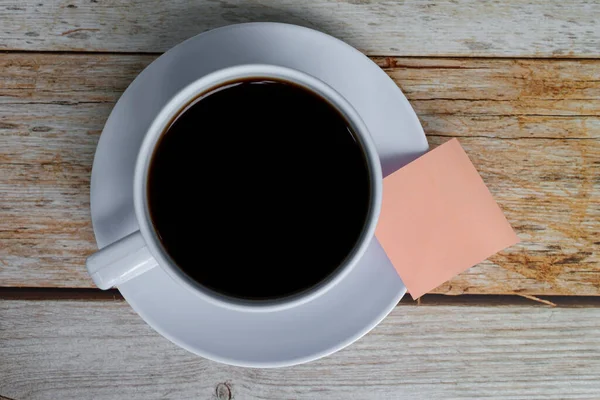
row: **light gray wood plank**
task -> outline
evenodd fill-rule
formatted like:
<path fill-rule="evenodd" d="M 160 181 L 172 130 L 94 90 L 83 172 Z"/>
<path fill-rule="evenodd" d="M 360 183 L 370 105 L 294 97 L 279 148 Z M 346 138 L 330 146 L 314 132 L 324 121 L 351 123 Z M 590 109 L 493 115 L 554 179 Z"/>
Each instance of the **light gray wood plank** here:
<path fill-rule="evenodd" d="M 122 301 L 36 301 L 0 300 L 0 394 L 11 399 L 239 399 L 483 399 L 593 399 L 600 393 L 600 308 L 554 308 L 531 306 L 399 306 L 375 330 L 349 347 L 320 361 L 283 369 L 261 370 L 230 367 L 202 359 L 178 348 L 154 332 Z"/>
<path fill-rule="evenodd" d="M 162 52 L 185 39 L 212 28 L 240 22 L 269 21 L 293 23 L 317 29 L 331 34 L 372 55 L 433 56 L 568 57 L 600 57 L 600 5 L 597 1 L 577 0 L 509 0 L 505 1 L 483 0 L 449 0 L 445 1 L 411 0 L 206 0 L 193 1 L 179 0 L 164 1 L 80 0 L 3 0 L 0 4 L 0 49 L 10 50 L 73 51 Z"/>
<path fill-rule="evenodd" d="M 461 274 L 435 290 L 436 293 L 457 294 L 461 293 L 556 295 L 600 295 L 600 210 L 597 206 L 600 190 L 600 60 L 519 60 L 419 59 L 386 57 L 375 59 L 404 91 L 415 108 L 434 147 L 454 136 L 459 138 L 509 219 L 522 239 L 522 243 Z M 89 215 L 89 180 L 95 147 L 103 125 L 115 101 L 139 71 L 153 60 L 155 56 L 121 55 L 0 54 L 0 145 L 0 286 L 59 287 L 92 287 L 84 266 L 84 259 L 96 249 Z"/>

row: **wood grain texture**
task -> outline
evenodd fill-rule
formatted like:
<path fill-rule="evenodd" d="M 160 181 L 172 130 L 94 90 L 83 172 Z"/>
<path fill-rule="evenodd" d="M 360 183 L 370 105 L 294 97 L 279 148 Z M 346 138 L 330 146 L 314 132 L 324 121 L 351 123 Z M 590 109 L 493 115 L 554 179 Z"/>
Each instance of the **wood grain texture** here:
<path fill-rule="evenodd" d="M 374 59 L 401 87 L 417 111 L 433 147 L 453 137 L 458 137 L 521 238 L 522 243 L 461 274 L 434 292 L 448 294 L 477 293 L 483 294 L 580 295 L 600 295 L 600 79 L 600 60 L 504 60 L 384 58 Z M 0 129 L 0 239 L 3 250 L 0 254 L 0 286 L 61 287 L 92 287 L 84 267 L 84 258 L 95 250 L 89 214 L 89 180 L 95 147 L 104 122 L 116 100 L 129 83 L 155 57 L 135 55 L 89 55 L 3 54 L 0 58 Z"/>
<path fill-rule="evenodd" d="M 188 38 L 209 29 L 235 23 L 263 21 L 285 22 L 306 26 L 329 33 L 372 55 L 421 56 L 581 57 L 600 58 L 600 2 L 584 0 L 513 0 L 505 1 L 483 0 L 454 0 L 440 1 L 418 0 L 303 0 L 207 0 L 190 2 L 185 0 L 133 0 L 124 2 L 115 0 L 1 0 L 0 5 L 0 49 L 46 51 L 162 52 Z"/>
<path fill-rule="evenodd" d="M 349 347 L 322 360 L 294 367 L 270 370 L 246 369 L 226 366 L 199 358 L 175 346 L 154 332 L 123 301 L 0 301 L 0 394 L 11 399 L 219 399 L 483 399 L 593 399 L 600 393 L 600 308 L 556 308 L 528 306 L 399 306 L 373 331 Z"/>

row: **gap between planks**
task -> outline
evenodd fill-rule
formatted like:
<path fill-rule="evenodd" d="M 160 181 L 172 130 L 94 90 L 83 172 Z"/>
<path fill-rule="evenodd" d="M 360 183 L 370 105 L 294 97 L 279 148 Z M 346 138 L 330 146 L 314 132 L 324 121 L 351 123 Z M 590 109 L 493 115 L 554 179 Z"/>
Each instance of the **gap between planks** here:
<path fill-rule="evenodd" d="M 405 55 L 365 54 L 371 59 L 383 59 L 390 58 L 397 59 L 426 60 L 430 59 L 439 60 L 471 60 L 475 61 L 480 60 L 485 61 L 504 60 L 519 60 L 553 62 L 570 61 L 600 61 L 600 55 L 597 57 L 592 57 L 584 56 L 580 57 L 571 55 L 559 56 L 500 56 L 496 55 L 484 56 L 432 55 Z M 166 52 L 156 52 L 150 51 L 146 52 L 136 51 L 126 51 L 122 52 L 114 51 L 95 51 L 73 50 L 48 50 L 4 49 L 0 51 L 0 55 L 35 55 L 37 54 L 44 55 L 105 56 L 153 56 L 158 58 Z"/>
<path fill-rule="evenodd" d="M 553 305 L 557 307 L 600 307 L 600 296 L 541 296 L 535 297 L 516 294 L 512 295 L 471 295 L 467 294 L 459 295 L 427 294 L 415 301 L 407 293 L 397 306 L 508 306 L 512 305 L 545 306 Z M 104 291 L 92 288 L 47 288 L 25 287 L 0 287 L 0 300 L 26 300 L 53 301 L 70 300 L 93 301 L 125 301 L 117 288 Z"/>

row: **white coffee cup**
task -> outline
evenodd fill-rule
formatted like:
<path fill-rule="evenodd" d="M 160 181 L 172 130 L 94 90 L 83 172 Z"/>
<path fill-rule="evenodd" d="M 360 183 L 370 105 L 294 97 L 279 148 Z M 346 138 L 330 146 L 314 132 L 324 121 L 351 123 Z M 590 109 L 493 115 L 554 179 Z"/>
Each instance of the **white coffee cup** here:
<path fill-rule="evenodd" d="M 88 258 L 86 262 L 88 271 L 94 282 L 101 290 L 116 287 L 154 268 L 161 268 L 185 290 L 189 290 L 206 300 L 230 308 L 248 311 L 271 311 L 291 307 L 312 300 L 338 284 L 350 271 L 362 257 L 373 238 L 381 207 L 382 191 L 382 175 L 379 157 L 367 128 L 355 110 L 344 97 L 324 82 L 303 72 L 279 66 L 253 64 L 236 66 L 216 71 L 193 82 L 176 94 L 161 110 L 152 123 L 143 140 L 137 159 L 134 174 L 134 207 L 139 230 L 100 250 Z M 297 84 L 319 95 L 335 107 L 345 118 L 359 140 L 366 157 L 370 180 L 370 203 L 366 222 L 360 237 L 350 254 L 331 276 L 300 294 L 276 300 L 255 301 L 230 298 L 207 289 L 189 277 L 175 264 L 164 250 L 150 220 L 146 187 L 149 167 L 154 148 L 162 135 L 179 115 L 192 105 L 214 90 L 231 82 L 255 77 L 277 79 Z M 203 257 L 200 251 L 198 257 Z"/>

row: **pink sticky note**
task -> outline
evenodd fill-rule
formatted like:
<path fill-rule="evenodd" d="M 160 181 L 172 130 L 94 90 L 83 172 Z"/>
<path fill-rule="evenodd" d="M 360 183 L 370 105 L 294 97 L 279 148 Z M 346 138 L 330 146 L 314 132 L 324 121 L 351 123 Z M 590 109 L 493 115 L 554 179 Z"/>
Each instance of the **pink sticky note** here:
<path fill-rule="evenodd" d="M 519 242 L 518 238 L 466 154 L 456 139 L 452 139 L 397 171 L 384 179 L 382 208 L 376 232 L 376 236 L 402 279 L 412 297 L 417 298 L 499 251 Z"/>

